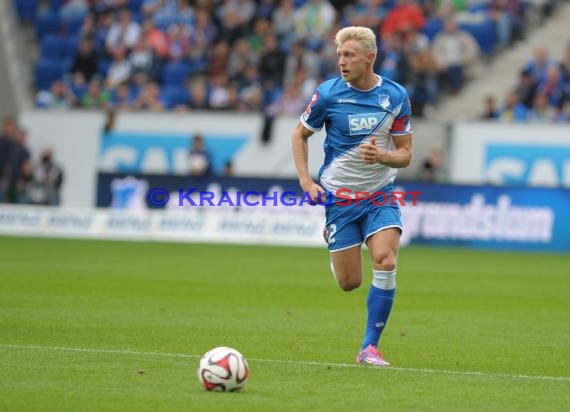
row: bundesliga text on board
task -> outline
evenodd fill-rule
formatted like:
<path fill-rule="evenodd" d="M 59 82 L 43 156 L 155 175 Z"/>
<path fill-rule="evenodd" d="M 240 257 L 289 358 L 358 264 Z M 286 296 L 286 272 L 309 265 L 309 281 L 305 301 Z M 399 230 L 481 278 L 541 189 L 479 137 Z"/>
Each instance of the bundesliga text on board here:
<path fill-rule="evenodd" d="M 193 206 L 197 207 L 212 206 L 246 206 L 250 207 L 261 206 L 287 206 L 320 205 L 357 206 L 362 202 L 369 200 L 376 206 L 394 205 L 407 206 L 418 206 L 417 196 L 423 193 L 419 191 L 406 192 L 402 191 L 376 191 L 371 193 L 366 191 L 354 191 L 348 188 L 341 188 L 333 192 L 327 192 L 317 203 L 313 202 L 309 193 L 305 191 L 300 197 L 293 191 L 278 192 L 238 191 L 231 192 L 225 191 L 218 193 L 211 191 L 198 191 L 194 188 L 187 190 L 179 187 L 177 194 L 177 206 Z M 147 198 L 150 205 L 157 207 L 165 206 L 170 203 L 171 193 L 163 188 L 153 188 L 148 191 Z"/>

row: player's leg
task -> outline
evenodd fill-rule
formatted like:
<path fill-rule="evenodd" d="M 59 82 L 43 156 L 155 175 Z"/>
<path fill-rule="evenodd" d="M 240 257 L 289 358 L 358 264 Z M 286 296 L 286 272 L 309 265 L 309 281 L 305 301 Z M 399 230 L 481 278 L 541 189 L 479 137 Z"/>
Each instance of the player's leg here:
<path fill-rule="evenodd" d="M 331 268 L 340 288 L 345 291 L 350 291 L 359 287 L 362 282 L 362 268 L 361 245 L 360 245 L 337 251 L 331 250 L 330 254 L 331 260 Z"/>
<path fill-rule="evenodd" d="M 395 292 L 396 261 L 401 231 L 401 224 L 399 207 L 387 207 L 376 207 L 372 209 L 366 219 L 365 226 L 367 235 L 366 242 L 373 264 L 373 276 L 367 300 L 368 316 L 365 334 L 357 362 L 372 364 L 378 366 L 389 366 L 377 348 L 383 331 L 387 324 L 394 300 Z"/>
<path fill-rule="evenodd" d="M 361 247 L 364 240 L 363 232 L 359 221 L 364 208 L 358 207 L 344 207 L 332 202 L 331 205 L 326 206 L 326 227 L 323 234 L 327 243 L 330 254 L 331 269 L 340 288 L 345 291 L 350 291 L 359 287 L 362 282 L 362 262 Z"/>
<path fill-rule="evenodd" d="M 399 228 L 388 228 L 374 234 L 368 238 L 367 244 L 373 263 L 373 277 L 367 300 L 368 317 L 364 336 L 357 362 L 362 363 L 367 363 L 377 366 L 389 366 L 389 363 L 385 361 L 382 354 L 378 350 L 379 341 L 382 333 L 387 324 L 392 309 L 395 293 L 396 258 L 400 234 Z"/>

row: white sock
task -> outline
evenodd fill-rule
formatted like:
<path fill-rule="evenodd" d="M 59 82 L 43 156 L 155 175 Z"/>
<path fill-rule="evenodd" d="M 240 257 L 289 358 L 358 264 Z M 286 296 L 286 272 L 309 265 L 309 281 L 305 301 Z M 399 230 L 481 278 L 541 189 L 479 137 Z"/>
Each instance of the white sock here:
<path fill-rule="evenodd" d="M 394 289 L 396 287 L 396 283 L 395 279 L 396 275 L 396 269 L 389 271 L 373 270 L 373 274 L 372 285 L 379 289 L 388 290 Z"/>

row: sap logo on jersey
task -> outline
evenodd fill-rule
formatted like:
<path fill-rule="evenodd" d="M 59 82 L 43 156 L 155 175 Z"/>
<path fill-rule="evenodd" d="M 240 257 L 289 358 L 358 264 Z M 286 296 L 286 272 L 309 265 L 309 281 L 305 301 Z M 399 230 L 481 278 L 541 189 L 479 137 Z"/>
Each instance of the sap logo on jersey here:
<path fill-rule="evenodd" d="M 376 127 L 378 123 L 382 122 L 386 114 L 380 113 L 366 113 L 368 114 L 349 115 L 348 118 L 349 126 L 351 135 L 370 133 Z"/>

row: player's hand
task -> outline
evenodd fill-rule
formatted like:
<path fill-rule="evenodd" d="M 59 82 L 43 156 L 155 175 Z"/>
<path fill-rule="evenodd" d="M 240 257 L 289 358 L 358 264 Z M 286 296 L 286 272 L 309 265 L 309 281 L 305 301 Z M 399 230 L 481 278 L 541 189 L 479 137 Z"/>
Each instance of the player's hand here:
<path fill-rule="evenodd" d="M 308 193 L 313 203 L 318 204 L 324 204 L 326 200 L 326 195 L 324 189 L 320 186 L 312 181 L 307 184 L 303 185 L 302 184 L 302 188 L 305 193 Z"/>
<path fill-rule="evenodd" d="M 368 164 L 383 163 L 382 161 L 387 153 L 386 151 L 380 148 L 376 144 L 376 137 L 372 137 L 369 141 L 365 142 L 360 145 L 360 151 L 361 157 L 364 162 Z"/>

